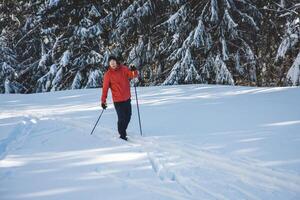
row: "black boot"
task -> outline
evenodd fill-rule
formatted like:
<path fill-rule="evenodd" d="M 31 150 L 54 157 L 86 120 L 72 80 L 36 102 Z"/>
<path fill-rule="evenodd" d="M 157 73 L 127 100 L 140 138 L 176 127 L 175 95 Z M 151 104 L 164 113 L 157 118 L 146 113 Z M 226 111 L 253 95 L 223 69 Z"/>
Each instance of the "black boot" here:
<path fill-rule="evenodd" d="M 120 136 L 120 138 L 126 141 L 128 140 L 127 136 Z"/>

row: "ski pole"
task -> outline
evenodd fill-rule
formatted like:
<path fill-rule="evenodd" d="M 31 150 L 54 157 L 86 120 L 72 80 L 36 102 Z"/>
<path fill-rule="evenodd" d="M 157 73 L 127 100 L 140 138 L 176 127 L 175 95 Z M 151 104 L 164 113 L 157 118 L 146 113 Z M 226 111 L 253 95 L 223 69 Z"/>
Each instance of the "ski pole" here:
<path fill-rule="evenodd" d="M 92 135 L 94 131 L 94 130 L 96 127 L 104 111 L 104 109 L 102 109 L 102 111 L 97 120 L 96 124 L 95 124 L 93 129 L 90 134 Z"/>
<path fill-rule="evenodd" d="M 141 137 L 143 134 L 142 133 L 142 129 L 140 115 L 139 106 L 137 93 L 136 84 L 134 83 L 135 94 L 137 107 L 138 114 L 139 124 L 140 131 Z M 133 74 L 134 76 L 134 72 L 133 70 Z"/>
<path fill-rule="evenodd" d="M 141 122 L 139 108 L 138 100 L 136 86 L 134 86 L 135 90 L 135 93 L 137 105 L 138 114 L 139 124 L 140 131 L 141 137 L 143 135 L 142 132 Z"/>

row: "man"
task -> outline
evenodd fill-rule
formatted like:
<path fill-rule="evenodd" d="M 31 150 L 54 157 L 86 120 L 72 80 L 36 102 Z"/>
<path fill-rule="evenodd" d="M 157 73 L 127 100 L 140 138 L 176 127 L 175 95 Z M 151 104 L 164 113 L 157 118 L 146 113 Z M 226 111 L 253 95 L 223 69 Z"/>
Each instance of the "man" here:
<path fill-rule="evenodd" d="M 131 103 L 130 84 L 129 79 L 132 79 L 138 76 L 138 73 L 136 69 L 133 65 L 130 65 L 130 69 L 126 66 L 119 63 L 116 57 L 110 56 L 108 60 L 109 65 L 109 69 L 107 71 L 104 75 L 103 81 L 102 96 L 101 100 L 102 104 L 101 105 L 103 109 L 107 109 L 107 105 L 106 100 L 109 87 L 111 89 L 112 97 L 117 114 L 118 118 L 118 131 L 122 140 L 127 140 L 127 135 L 126 130 L 130 121 L 131 116 L 132 112 L 131 107 Z"/>

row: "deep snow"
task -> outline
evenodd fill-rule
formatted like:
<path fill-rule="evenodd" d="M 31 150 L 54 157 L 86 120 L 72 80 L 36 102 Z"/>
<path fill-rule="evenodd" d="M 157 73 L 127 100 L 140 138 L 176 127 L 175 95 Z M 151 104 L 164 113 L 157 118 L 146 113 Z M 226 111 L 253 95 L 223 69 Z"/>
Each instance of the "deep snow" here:
<path fill-rule="evenodd" d="M 132 95 L 133 115 L 129 127 L 130 143 L 118 139 L 116 128 L 116 115 L 111 100 L 93 136 L 90 132 L 100 112 L 101 89 L 74 90 L 26 95 L 16 94 L 0 94 L 0 200 L 17 199 L 68 199 L 72 200 L 93 199 L 224 199 L 300 199 L 300 88 L 295 87 L 277 88 L 264 88 L 212 85 L 186 85 L 184 86 L 173 86 L 138 88 L 140 107 L 144 137 L 140 137 L 134 95 Z"/>

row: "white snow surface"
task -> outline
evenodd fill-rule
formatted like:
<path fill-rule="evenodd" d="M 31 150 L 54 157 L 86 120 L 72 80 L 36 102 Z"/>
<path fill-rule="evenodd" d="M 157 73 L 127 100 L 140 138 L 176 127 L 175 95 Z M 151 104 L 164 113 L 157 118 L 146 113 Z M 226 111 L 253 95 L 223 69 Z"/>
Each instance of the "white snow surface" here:
<path fill-rule="evenodd" d="M 137 87 L 144 136 L 140 137 L 134 91 L 132 88 L 132 101 L 133 115 L 128 129 L 129 143 L 119 139 L 116 126 L 116 113 L 109 97 L 109 107 L 104 113 L 93 135 L 90 133 L 101 111 L 100 104 L 101 89 L 85 89 L 33 94 L 0 94 L 0 200 L 29 199 L 33 200 L 60 199 L 66 200 L 99 199 L 111 200 L 136 199 L 150 200 L 187 199 L 195 200 L 202 199 L 250 199 L 295 200 L 300 198 L 300 87 L 265 88 L 215 85 L 180 85 L 182 86 Z"/>

